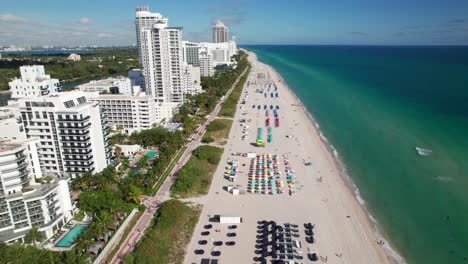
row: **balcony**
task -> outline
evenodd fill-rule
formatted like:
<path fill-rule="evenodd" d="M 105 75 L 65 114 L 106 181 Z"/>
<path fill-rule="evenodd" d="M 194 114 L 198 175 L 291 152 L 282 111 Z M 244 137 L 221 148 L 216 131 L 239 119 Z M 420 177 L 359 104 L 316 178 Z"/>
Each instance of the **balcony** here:
<path fill-rule="evenodd" d="M 65 164 L 65 167 L 67 167 L 67 169 L 72 168 L 87 167 L 88 167 L 94 164 L 94 161 L 90 161 L 92 162 L 88 162 L 84 164 Z"/>
<path fill-rule="evenodd" d="M 86 142 L 90 140 L 90 136 L 82 137 L 77 138 L 79 139 L 65 139 L 67 138 L 62 136 L 61 139 L 61 141 L 70 142 Z"/>
<path fill-rule="evenodd" d="M 18 162 L 22 161 L 26 159 L 26 156 L 24 155 L 19 155 L 18 154 L 17 159 L 9 161 L 1 162 L 0 165 L 5 165 Z"/>
<path fill-rule="evenodd" d="M 48 201 L 48 204 L 47 206 L 50 210 L 50 206 L 51 207 L 58 203 L 58 200 L 55 200 L 55 199 L 51 201 Z"/>
<path fill-rule="evenodd" d="M 88 121 L 90 118 L 90 116 L 85 116 L 87 117 L 83 117 L 78 119 L 64 118 L 60 117 L 56 120 L 59 122 L 70 122 L 74 123 L 79 122 Z"/>
<path fill-rule="evenodd" d="M 60 135 L 65 136 L 82 136 L 89 135 L 89 131 L 74 132 L 70 132 L 66 130 L 61 130 L 60 133 Z"/>
<path fill-rule="evenodd" d="M 66 161 L 89 161 L 93 159 L 93 156 L 89 155 L 83 156 L 85 155 L 81 155 L 77 157 L 71 157 L 68 155 L 63 158 Z"/>
<path fill-rule="evenodd" d="M 62 144 L 62 148 L 67 149 L 67 148 L 69 149 L 73 149 L 77 148 L 81 149 L 88 148 L 92 145 L 90 144 L 92 143 L 80 144 L 79 145 L 75 143 L 76 144 Z"/>
<path fill-rule="evenodd" d="M 89 154 L 93 151 L 90 149 L 78 149 L 68 148 L 63 150 L 63 154 L 68 155 L 84 155 Z"/>
<path fill-rule="evenodd" d="M 86 123 L 85 125 L 79 126 L 76 125 L 72 126 L 65 126 L 64 123 L 59 123 L 59 129 L 81 129 L 79 130 L 84 129 L 88 129 L 91 125 L 91 123 Z"/>
<path fill-rule="evenodd" d="M 69 173 L 83 173 L 90 172 L 94 171 L 95 168 L 94 167 L 86 168 L 83 170 L 78 170 L 78 168 L 74 167 L 66 167 L 66 172 Z"/>

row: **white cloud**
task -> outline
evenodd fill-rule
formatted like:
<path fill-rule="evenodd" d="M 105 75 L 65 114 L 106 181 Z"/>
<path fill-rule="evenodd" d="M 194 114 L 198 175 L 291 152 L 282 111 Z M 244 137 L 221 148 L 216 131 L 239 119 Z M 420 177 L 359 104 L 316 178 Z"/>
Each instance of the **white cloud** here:
<path fill-rule="evenodd" d="M 87 17 L 83 17 L 79 19 L 79 22 L 82 24 L 89 24 L 91 21 L 91 19 Z"/>
<path fill-rule="evenodd" d="M 0 14 L 0 22 L 8 22 L 23 23 L 28 21 L 27 19 L 13 15 L 14 14 Z"/>

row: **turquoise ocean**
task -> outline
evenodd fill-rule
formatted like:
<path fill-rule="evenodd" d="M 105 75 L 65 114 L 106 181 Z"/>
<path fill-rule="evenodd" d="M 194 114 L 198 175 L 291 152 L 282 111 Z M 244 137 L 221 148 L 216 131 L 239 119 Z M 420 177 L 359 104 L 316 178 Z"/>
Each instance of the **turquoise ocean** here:
<path fill-rule="evenodd" d="M 377 222 L 379 229 L 395 250 L 409 263 L 439 264 L 444 263 L 468 263 L 468 47 L 406 47 L 340 46 L 242 46 L 256 53 L 261 61 L 274 67 L 301 100 L 318 123 L 321 130 L 338 152 L 346 167 L 347 173 L 355 184 L 368 209 Z M 420 156 L 414 147 L 433 150 L 430 156 Z"/>

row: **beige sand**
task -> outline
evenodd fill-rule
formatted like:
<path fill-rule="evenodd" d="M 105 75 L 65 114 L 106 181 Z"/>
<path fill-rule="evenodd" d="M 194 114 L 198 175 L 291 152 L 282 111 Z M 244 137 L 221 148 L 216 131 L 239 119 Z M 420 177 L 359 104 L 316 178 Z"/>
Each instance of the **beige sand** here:
<path fill-rule="evenodd" d="M 285 223 L 299 224 L 304 260 L 298 262 L 307 263 L 307 245 L 323 259 L 318 262 L 337 263 L 354 263 L 359 264 L 392 263 L 383 247 L 377 243 L 381 239 L 376 236 L 374 228 L 365 211 L 358 202 L 345 180 L 341 177 L 338 166 L 300 102 L 284 83 L 278 73 L 272 68 L 258 61 L 254 53 L 248 53 L 254 69 L 248 79 L 255 82 L 259 72 L 264 73 L 278 84 L 279 98 L 264 98 L 263 94 L 254 92 L 259 85 L 244 86 L 244 91 L 248 91 L 249 99 L 246 105 L 239 104 L 234 123 L 219 167 L 214 176 L 209 195 L 194 200 L 203 204 L 204 208 L 201 217 L 187 251 L 185 263 L 200 263 L 201 258 L 216 258 L 209 256 L 212 250 L 221 250 L 221 257 L 216 257 L 222 264 L 233 263 L 254 263 L 257 221 L 264 220 L 275 220 L 278 224 Z M 222 188 L 232 183 L 222 177 L 227 158 L 238 159 L 240 164 L 246 163 L 246 167 L 240 166 L 241 173 L 234 184 L 241 185 L 241 190 L 247 190 L 247 174 L 250 158 L 234 157 L 230 154 L 235 151 L 279 154 L 281 169 L 284 174 L 283 153 L 289 156 L 290 164 L 297 174 L 298 186 L 303 186 L 294 197 L 286 193 L 279 195 L 267 195 L 249 194 L 234 196 Z M 260 149 L 250 144 L 255 142 L 258 126 L 264 126 L 264 137 L 266 141 L 265 114 L 264 105 L 280 105 L 280 128 L 273 128 L 273 142 Z M 203 226 L 209 223 L 207 217 L 218 214 L 241 216 L 243 220 L 236 230 L 237 237 L 231 239 L 226 236 L 228 232 L 227 226 L 215 222 L 210 236 L 201 236 L 200 232 L 205 231 Z M 315 224 L 315 235 L 316 243 L 310 246 L 305 241 L 303 224 L 307 222 Z M 241 141 L 242 129 L 239 122 L 242 118 L 251 119 L 249 140 Z M 227 246 L 213 247 L 213 241 L 236 241 L 236 246 Z M 194 255 L 195 249 L 204 249 L 204 255 Z M 208 245 L 200 246 L 197 242 L 202 239 L 208 240 Z M 262 110 L 252 109 L 253 104 L 262 104 Z M 313 166 L 305 166 L 302 160 L 313 161 Z M 269 117 L 273 121 L 272 110 Z M 248 114 L 242 115 L 245 110 Z M 215 229 L 221 230 L 215 233 Z"/>

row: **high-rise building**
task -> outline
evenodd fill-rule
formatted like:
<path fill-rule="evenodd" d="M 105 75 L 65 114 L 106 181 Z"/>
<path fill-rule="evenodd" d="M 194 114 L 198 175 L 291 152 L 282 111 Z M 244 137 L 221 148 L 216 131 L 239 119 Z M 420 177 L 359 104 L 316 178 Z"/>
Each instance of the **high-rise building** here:
<path fill-rule="evenodd" d="M 84 92 L 75 91 L 60 93 L 48 96 L 24 98 L 18 100 L 18 113 L 27 139 L 38 139 L 37 150 L 39 155 L 40 169 L 44 175 L 51 175 L 75 177 L 86 172 L 95 173 L 101 171 L 110 164 L 112 157 L 109 142 L 109 129 L 105 113 L 100 113 L 98 103 L 88 101 Z"/>
<path fill-rule="evenodd" d="M 141 51 L 142 63 L 144 67 L 146 88 L 147 94 L 153 96 L 157 102 L 173 102 L 182 103 L 184 100 L 184 88 L 181 81 L 182 65 L 182 48 L 181 44 L 182 32 L 182 28 L 178 27 L 169 27 L 164 23 L 157 23 L 150 27 L 141 28 Z"/>
<path fill-rule="evenodd" d="M 202 90 L 200 76 L 200 68 L 188 64 L 184 64 L 183 66 L 182 77 L 183 87 L 187 87 L 186 92 L 186 94 L 193 95 L 200 93 Z"/>
<path fill-rule="evenodd" d="M 216 24 L 212 26 L 214 27 L 212 28 L 213 32 L 213 42 L 216 43 L 221 43 L 228 42 L 228 29 L 221 20 L 218 20 Z"/>
<path fill-rule="evenodd" d="M 24 238 L 31 228 L 35 227 L 48 238 L 52 236 L 56 230 L 60 229 L 72 216 L 72 205 L 67 181 L 62 179 L 50 179 L 46 182 L 40 184 L 35 180 L 41 178 L 40 170 L 35 169 L 33 165 L 33 159 L 36 164 L 38 159 L 35 148 L 37 140 L 27 140 L 25 141 L 6 141 L 0 142 L 0 241 L 5 243 L 18 242 L 24 242 Z"/>
<path fill-rule="evenodd" d="M 8 83 L 11 91 L 11 98 L 16 99 L 27 97 L 36 97 L 51 94 L 58 92 L 62 90 L 59 84 L 59 80 L 51 78 L 50 75 L 45 74 L 44 66 L 40 65 L 35 65 L 31 66 L 20 66 L 21 79 L 17 78 Z"/>
<path fill-rule="evenodd" d="M 201 76 L 207 77 L 212 76 L 214 75 L 214 71 L 215 71 L 214 67 L 213 56 L 212 54 L 205 51 L 200 53 L 200 72 Z"/>
<path fill-rule="evenodd" d="M 168 19 L 167 18 L 163 18 L 161 14 L 157 13 L 152 13 L 149 11 L 149 7 L 145 6 L 141 6 L 143 7 L 137 7 L 136 10 L 136 18 L 135 22 L 136 28 L 136 33 L 137 45 L 139 57 L 139 62 L 142 63 L 141 56 L 141 29 L 145 27 L 150 27 L 154 24 L 156 23 L 160 23 L 167 24 Z"/>
<path fill-rule="evenodd" d="M 183 57 L 182 34 L 182 27 L 168 27 L 168 19 L 157 13 L 150 13 L 148 7 L 143 8 L 137 8 L 136 16 L 137 36 L 137 41 L 140 53 L 140 60 L 143 66 L 146 94 L 152 97 L 156 103 L 156 108 L 160 114 L 159 119 L 169 121 L 172 117 L 174 112 L 185 100 L 185 95 L 201 92 L 201 87 L 193 81 L 194 77 L 186 76 L 194 72 L 192 67 L 189 71 Z M 195 86 L 186 86 L 192 83 Z"/>

